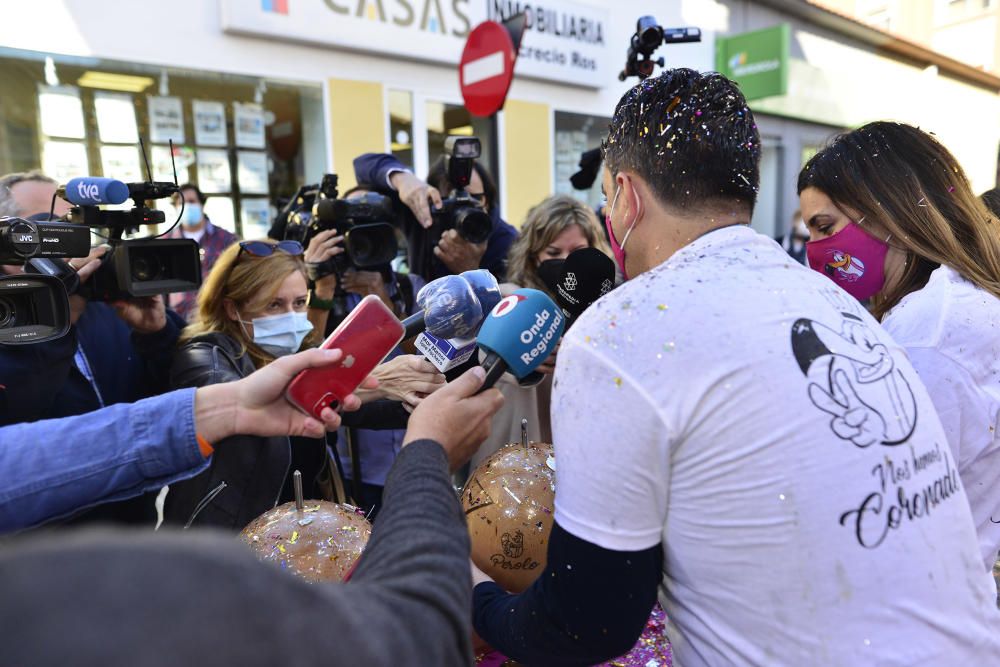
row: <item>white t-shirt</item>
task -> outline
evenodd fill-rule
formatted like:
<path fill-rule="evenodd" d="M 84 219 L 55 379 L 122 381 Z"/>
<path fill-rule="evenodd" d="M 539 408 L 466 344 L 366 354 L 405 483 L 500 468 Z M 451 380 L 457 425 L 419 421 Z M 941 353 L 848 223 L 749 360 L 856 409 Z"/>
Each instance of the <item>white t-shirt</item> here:
<path fill-rule="evenodd" d="M 700 237 L 658 267 L 625 284 L 590 308 L 564 338 L 558 359 L 552 413 L 558 471 L 555 519 L 572 534 L 609 550 L 643 550 L 662 543 L 665 559 L 660 595 L 677 665 L 1000 665 L 1000 620 L 993 581 L 982 569 L 972 517 L 946 439 L 928 396 L 902 351 L 855 300 L 823 276 L 794 262 L 775 242 L 745 227 L 728 227 Z"/>
<path fill-rule="evenodd" d="M 933 272 L 925 288 L 908 295 L 884 317 L 883 326 L 901 346 L 905 347 L 913 365 L 927 389 L 940 417 L 970 503 L 986 568 L 991 570 L 1000 549 L 1000 435 L 996 431 L 1000 409 L 1000 300 L 967 281 L 949 267 L 943 266 Z"/>
<path fill-rule="evenodd" d="M 205 235 L 208 227 L 208 222 L 206 225 L 196 231 L 190 231 L 182 225 L 181 229 L 182 238 L 195 240 L 196 242 L 200 243 L 201 238 Z"/>

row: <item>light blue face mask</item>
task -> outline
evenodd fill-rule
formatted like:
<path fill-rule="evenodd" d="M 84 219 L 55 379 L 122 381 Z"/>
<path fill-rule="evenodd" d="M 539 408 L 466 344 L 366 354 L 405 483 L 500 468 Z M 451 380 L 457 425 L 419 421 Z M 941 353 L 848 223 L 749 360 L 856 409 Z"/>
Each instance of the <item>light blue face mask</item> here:
<path fill-rule="evenodd" d="M 189 203 L 185 203 L 185 207 L 181 219 L 181 223 L 185 226 L 191 227 L 196 226 L 201 223 L 203 216 L 203 210 L 201 204 Z"/>
<path fill-rule="evenodd" d="M 291 312 L 278 315 L 254 318 L 250 323 L 240 319 L 241 324 L 253 324 L 253 342 L 273 356 L 278 357 L 289 355 L 298 351 L 304 339 L 313 329 L 313 325 L 309 322 L 306 313 L 296 312 Z"/>

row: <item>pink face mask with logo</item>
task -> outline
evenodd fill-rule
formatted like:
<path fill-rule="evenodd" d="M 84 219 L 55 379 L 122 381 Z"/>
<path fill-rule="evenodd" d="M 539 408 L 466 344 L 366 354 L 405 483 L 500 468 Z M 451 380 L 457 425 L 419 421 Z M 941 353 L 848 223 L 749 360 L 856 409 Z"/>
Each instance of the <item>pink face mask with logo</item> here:
<path fill-rule="evenodd" d="M 827 238 L 808 242 L 806 246 L 808 263 L 811 268 L 830 277 L 837 285 L 859 300 L 866 300 L 878 293 L 884 285 L 884 264 L 888 249 L 888 244 L 871 236 L 853 221 L 838 232 Z"/>

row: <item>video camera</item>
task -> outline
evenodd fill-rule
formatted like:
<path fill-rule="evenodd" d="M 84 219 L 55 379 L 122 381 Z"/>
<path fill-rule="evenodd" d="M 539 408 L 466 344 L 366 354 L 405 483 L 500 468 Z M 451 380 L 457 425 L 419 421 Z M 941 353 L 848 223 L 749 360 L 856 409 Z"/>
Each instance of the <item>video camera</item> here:
<path fill-rule="evenodd" d="M 636 31 L 631 39 L 627 54 L 625 67 L 618 76 L 620 81 L 625 81 L 628 77 L 635 76 L 644 79 L 652 75 L 655 65 L 664 66 L 664 58 L 653 60 L 652 55 L 664 42 L 671 43 L 688 43 L 701 41 L 701 31 L 697 28 L 664 28 L 658 25 L 655 18 L 651 16 L 643 16 L 638 19 Z"/>
<path fill-rule="evenodd" d="M 441 230 L 455 229 L 462 238 L 471 243 L 483 243 L 488 239 L 492 231 L 492 221 L 489 215 L 467 191 L 476 160 L 481 154 L 481 145 L 479 139 L 474 137 L 450 136 L 445 141 L 445 162 L 449 182 L 455 190 L 454 195 L 442 201 L 441 209 L 432 209 L 432 217 Z"/>
<path fill-rule="evenodd" d="M 25 274 L 0 277 L 0 344 L 23 344 L 55 339 L 65 334 L 69 326 L 68 295 L 75 292 L 92 299 L 116 300 L 195 290 L 201 285 L 200 251 L 196 242 L 188 239 L 159 239 L 155 237 L 123 240 L 124 234 L 137 232 L 142 225 L 163 223 L 165 213 L 146 207 L 146 200 L 164 198 L 179 192 L 175 171 L 175 183 L 148 181 L 128 184 L 108 178 L 75 178 L 59 188 L 55 196 L 62 196 L 74 205 L 67 217 L 69 222 L 51 221 L 51 210 L 45 221 L 0 217 L 0 264 L 24 264 Z M 99 269 L 82 286 L 75 272 L 62 258 L 85 257 L 90 253 L 90 228 L 107 229 L 111 248 L 103 257 Z M 127 210 L 105 210 L 99 206 L 123 204 L 130 197 L 134 206 Z"/>
<path fill-rule="evenodd" d="M 395 228 L 391 223 L 395 216 L 391 198 L 375 193 L 366 193 L 353 198 L 338 199 L 338 177 L 334 174 L 326 174 L 319 185 L 303 186 L 294 198 L 285 231 L 285 239 L 297 240 L 306 246 L 317 233 L 335 228 L 344 238 L 345 252 L 320 263 L 309 266 L 310 278 L 314 280 L 333 273 L 341 276 L 351 267 L 360 269 L 379 267 L 390 263 L 398 252 Z"/>

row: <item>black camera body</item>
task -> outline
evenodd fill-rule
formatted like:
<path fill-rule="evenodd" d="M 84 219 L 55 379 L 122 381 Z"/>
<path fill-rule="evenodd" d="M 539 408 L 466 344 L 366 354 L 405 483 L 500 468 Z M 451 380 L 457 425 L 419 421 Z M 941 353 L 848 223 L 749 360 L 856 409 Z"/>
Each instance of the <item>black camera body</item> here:
<path fill-rule="evenodd" d="M 113 245 L 102 259 L 102 264 L 89 280 L 80 287 L 79 292 L 94 300 L 111 301 L 196 290 L 202 281 L 199 245 L 192 239 L 137 239 L 122 241 Z"/>
<path fill-rule="evenodd" d="M 36 221 L 13 217 L 0 218 L 0 264 L 21 264 L 33 258 L 86 257 L 90 251 L 90 230 L 86 227 L 74 224 L 45 221 Z"/>
<path fill-rule="evenodd" d="M 88 282 L 81 286 L 80 293 L 94 300 L 110 301 L 197 290 L 202 282 L 199 245 L 191 239 L 148 239 L 122 240 L 122 234 L 138 231 L 141 226 L 159 224 L 165 221 L 164 212 L 146 207 L 146 200 L 164 198 L 179 192 L 179 187 L 173 182 L 148 182 L 128 183 L 129 196 L 136 205 L 130 210 L 105 210 L 95 206 L 77 206 L 71 210 L 70 219 L 91 227 L 111 229 L 111 250 L 104 255 L 101 265 Z"/>
<path fill-rule="evenodd" d="M 664 28 L 658 25 L 654 16 L 641 16 L 637 21 L 636 31 L 632 36 L 626 56 L 626 63 L 624 69 L 620 72 L 618 77 L 621 82 L 632 76 L 636 76 L 641 80 L 651 76 L 656 65 L 663 67 L 665 63 L 663 57 L 653 60 L 652 55 L 663 43 L 688 43 L 701 41 L 701 31 L 697 28 Z"/>
<path fill-rule="evenodd" d="M 369 193 L 349 199 L 338 199 L 337 183 L 338 177 L 334 174 L 327 174 L 315 191 L 301 191 L 297 199 L 297 209 L 289 217 L 284 238 L 298 240 L 306 246 L 315 235 L 325 230 L 336 229 L 344 238 L 345 252 L 309 267 L 310 278 L 314 280 L 335 273 L 341 277 L 348 268 L 364 269 L 385 266 L 397 256 L 398 250 L 395 228 L 391 223 L 395 216 L 392 199 L 376 193 Z"/>
<path fill-rule="evenodd" d="M 443 200 L 441 209 L 432 209 L 432 217 L 435 224 L 441 232 L 454 228 L 464 240 L 476 244 L 485 242 L 492 232 L 493 226 L 489 214 L 480 207 L 479 202 L 472 198 L 467 189 L 470 182 L 476 159 L 481 156 L 481 145 L 478 137 L 450 136 L 445 143 L 445 160 L 449 183 L 454 187 L 453 195 Z"/>

